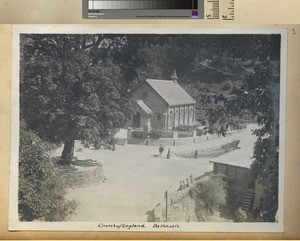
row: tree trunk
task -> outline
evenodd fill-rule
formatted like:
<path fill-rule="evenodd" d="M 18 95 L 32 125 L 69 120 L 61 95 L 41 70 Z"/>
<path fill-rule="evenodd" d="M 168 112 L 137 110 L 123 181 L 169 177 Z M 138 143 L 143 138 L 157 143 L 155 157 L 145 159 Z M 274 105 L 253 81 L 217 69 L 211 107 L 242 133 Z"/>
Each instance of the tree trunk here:
<path fill-rule="evenodd" d="M 72 158 L 73 160 L 74 150 L 74 145 L 75 141 L 73 140 L 66 140 L 65 142 L 63 151 L 61 157 L 61 163 L 66 165 L 70 165 Z"/>

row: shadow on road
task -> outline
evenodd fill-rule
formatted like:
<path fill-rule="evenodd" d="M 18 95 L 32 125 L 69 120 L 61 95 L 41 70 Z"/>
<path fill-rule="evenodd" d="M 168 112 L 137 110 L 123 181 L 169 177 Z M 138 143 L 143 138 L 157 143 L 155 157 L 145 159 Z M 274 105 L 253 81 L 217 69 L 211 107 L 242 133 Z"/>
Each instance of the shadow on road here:
<path fill-rule="evenodd" d="M 144 214 L 148 215 L 147 218 L 147 222 L 155 222 L 154 212 L 154 208 L 152 211 L 148 211 Z"/>
<path fill-rule="evenodd" d="M 71 162 L 72 165 L 76 166 L 87 167 L 100 166 L 102 165 L 98 162 L 94 160 L 90 159 L 83 160 L 73 159 Z"/>

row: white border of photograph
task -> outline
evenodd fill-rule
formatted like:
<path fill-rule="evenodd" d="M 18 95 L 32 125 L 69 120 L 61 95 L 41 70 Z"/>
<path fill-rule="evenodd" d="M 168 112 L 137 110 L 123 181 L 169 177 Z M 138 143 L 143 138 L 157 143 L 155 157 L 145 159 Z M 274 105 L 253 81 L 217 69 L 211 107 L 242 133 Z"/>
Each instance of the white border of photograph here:
<path fill-rule="evenodd" d="M 285 156 L 285 139 L 286 117 L 286 90 L 287 68 L 287 29 L 281 29 L 271 28 L 266 29 L 262 28 L 250 29 L 210 29 L 174 27 L 154 26 L 156 27 L 120 26 L 85 26 L 31 25 L 17 25 L 13 27 L 12 72 L 12 84 L 11 88 L 12 92 L 11 107 L 11 153 L 9 203 L 9 230 L 26 230 L 71 231 L 124 231 L 181 232 L 283 232 L 284 224 L 284 188 Z M 44 33 L 61 34 L 90 34 L 94 33 L 113 34 L 281 34 L 280 77 L 280 136 L 279 145 L 280 149 L 279 154 L 279 184 L 278 223 L 226 223 L 222 222 L 214 223 L 205 223 L 201 222 L 187 223 L 158 223 L 146 222 L 142 223 L 138 222 L 134 223 L 116 222 L 105 223 L 100 220 L 97 222 L 21 222 L 18 219 L 18 171 L 19 149 L 19 88 L 20 34 L 40 34 Z M 103 227 L 108 224 L 111 227 Z M 134 225 L 139 226 L 143 227 L 134 227 Z M 154 227 L 156 225 L 161 227 Z"/>

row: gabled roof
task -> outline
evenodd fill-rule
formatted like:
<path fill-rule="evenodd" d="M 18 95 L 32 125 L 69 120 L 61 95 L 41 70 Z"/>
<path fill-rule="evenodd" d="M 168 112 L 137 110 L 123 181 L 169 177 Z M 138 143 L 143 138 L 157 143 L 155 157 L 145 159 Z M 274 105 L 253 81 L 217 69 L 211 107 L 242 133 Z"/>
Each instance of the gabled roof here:
<path fill-rule="evenodd" d="M 177 83 L 173 81 L 167 80 L 147 79 L 146 81 L 168 104 L 172 106 L 177 105 L 191 104 L 195 104 L 196 103 L 194 99 Z"/>
<path fill-rule="evenodd" d="M 137 104 L 144 113 L 148 115 L 152 115 L 153 113 L 152 109 L 142 100 L 136 100 Z"/>
<path fill-rule="evenodd" d="M 243 152 L 242 150 L 235 150 L 231 152 L 218 157 L 210 161 L 210 162 L 224 164 L 233 166 L 246 168 L 249 169 L 253 161 L 254 160 L 250 158 L 253 156 L 246 156 Z"/>
<path fill-rule="evenodd" d="M 241 138 L 238 147 L 241 148 L 220 156 L 210 161 L 214 163 L 218 163 L 235 166 L 239 167 L 250 168 L 253 161 L 252 156 L 253 158 L 254 145 L 256 141 L 257 137 L 256 136 L 252 134 L 252 130 L 254 130 L 258 128 L 258 126 L 254 124 L 249 124 L 246 129 L 241 135 Z"/>

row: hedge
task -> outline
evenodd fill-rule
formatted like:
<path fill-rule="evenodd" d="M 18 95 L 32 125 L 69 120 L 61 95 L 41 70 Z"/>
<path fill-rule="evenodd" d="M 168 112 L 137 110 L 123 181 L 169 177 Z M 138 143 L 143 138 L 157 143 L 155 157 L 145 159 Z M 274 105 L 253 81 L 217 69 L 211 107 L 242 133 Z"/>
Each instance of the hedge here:
<path fill-rule="evenodd" d="M 173 133 L 172 131 L 156 130 L 151 130 L 150 132 L 144 131 L 132 131 L 132 136 L 133 138 L 146 139 L 148 137 L 152 139 L 168 138 L 172 138 L 173 137 Z"/>
<path fill-rule="evenodd" d="M 186 131 L 184 132 L 178 132 L 178 137 L 180 138 L 189 137 L 193 137 L 193 131 Z"/>
<path fill-rule="evenodd" d="M 196 131 L 198 130 L 198 126 L 196 125 L 187 126 L 183 125 L 180 125 L 176 127 L 175 130 L 184 132 L 189 131 Z"/>

